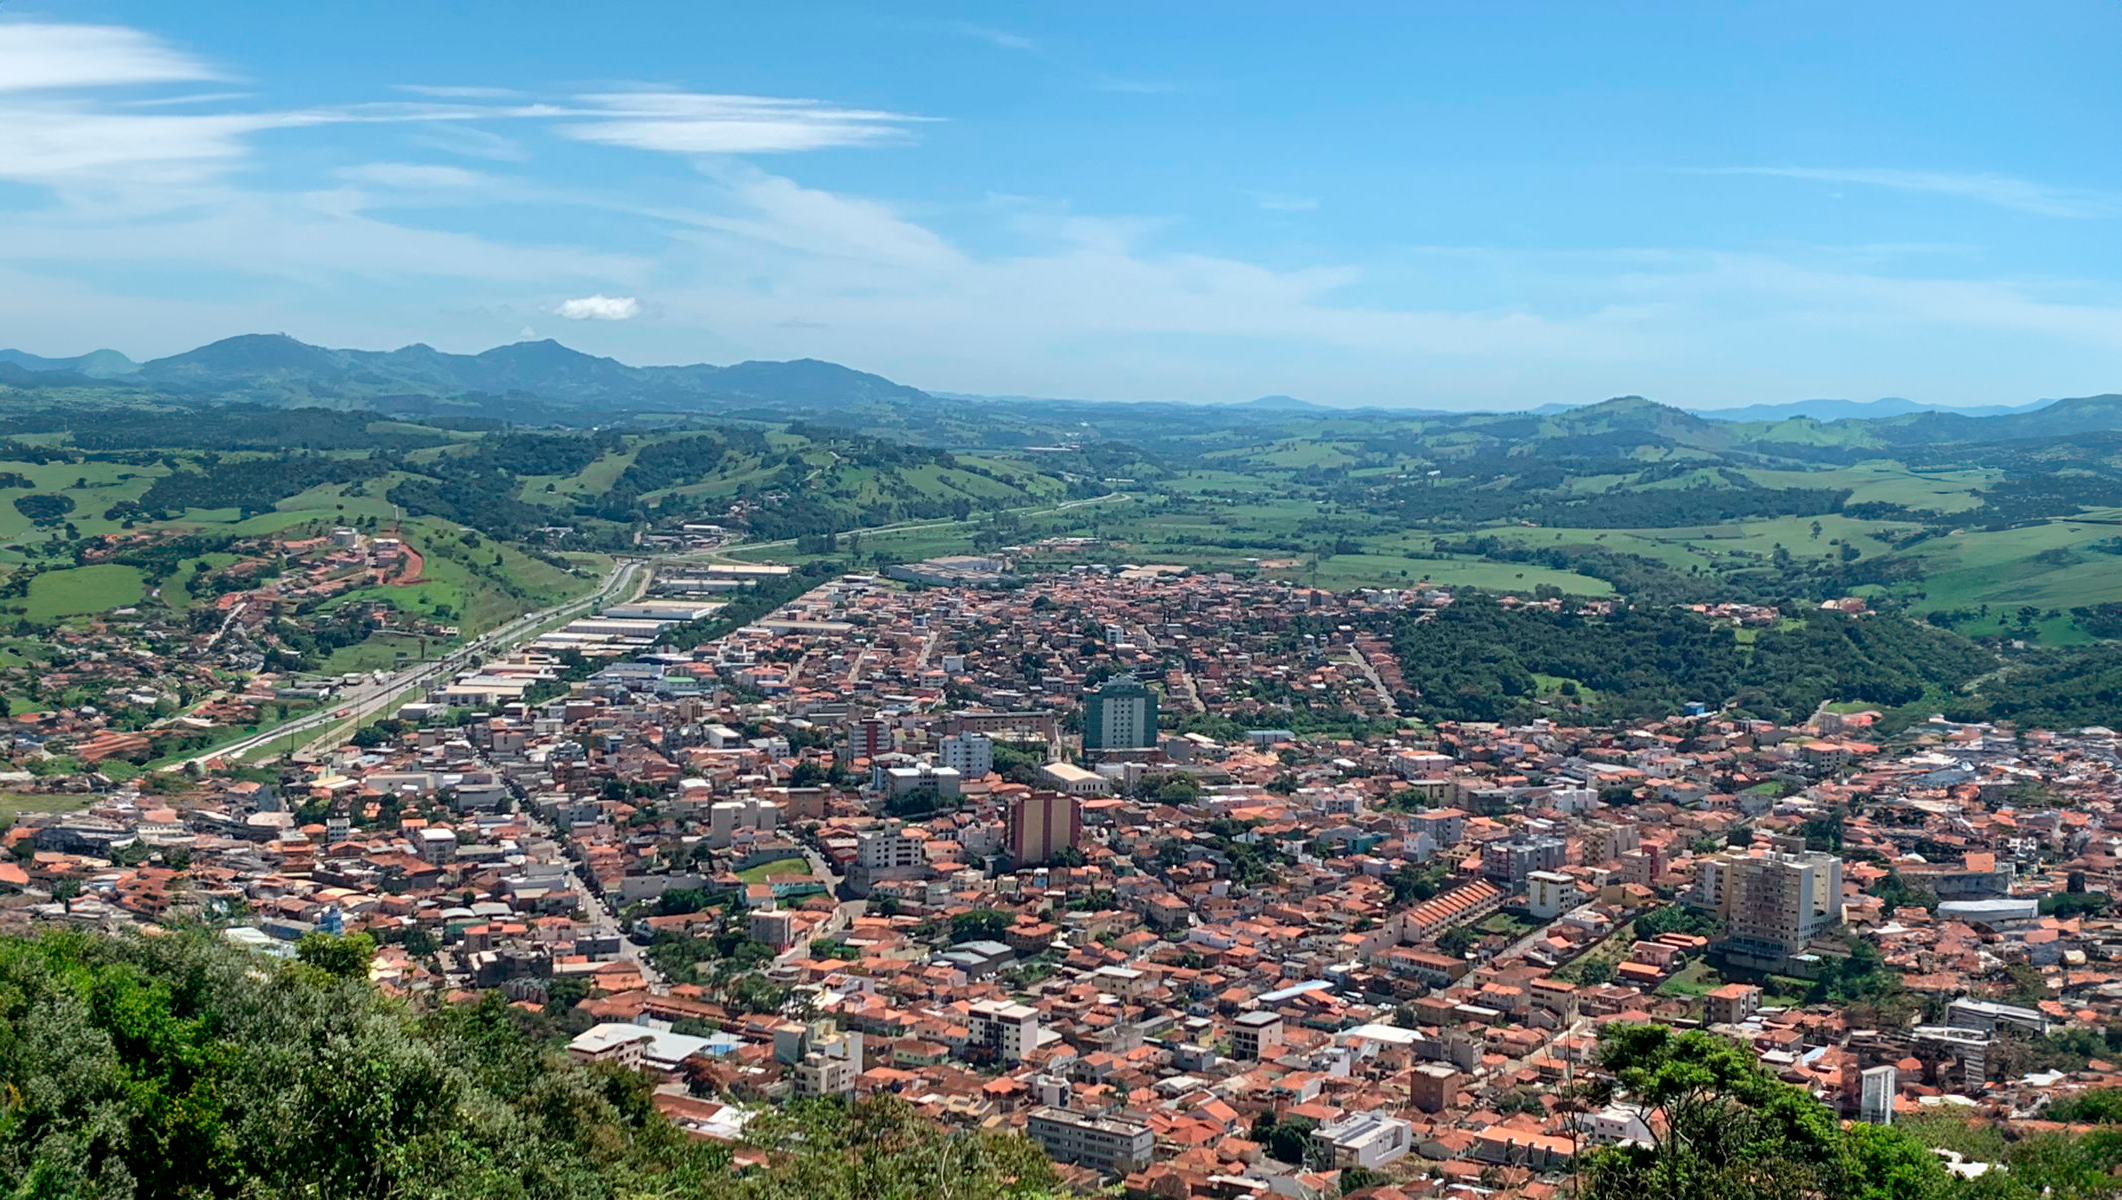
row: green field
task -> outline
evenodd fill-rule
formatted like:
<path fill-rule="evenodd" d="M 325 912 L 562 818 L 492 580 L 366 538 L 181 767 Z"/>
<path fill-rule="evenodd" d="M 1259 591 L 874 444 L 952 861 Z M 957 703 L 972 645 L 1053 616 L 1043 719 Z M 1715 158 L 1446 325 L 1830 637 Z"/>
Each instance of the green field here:
<path fill-rule="evenodd" d="M 1725 979 L 1705 960 L 1697 959 L 1666 979 L 1657 989 L 1658 995 L 1694 998 L 1699 998 L 1724 985 Z"/>
<path fill-rule="evenodd" d="M 1262 569 L 1265 575 L 1332 589 L 1367 587 L 1409 587 L 1425 583 L 1445 587 L 1467 587 L 1504 592 L 1529 593 L 1541 585 L 1552 586 L 1572 595 L 1603 596 L 1614 591 L 1608 582 L 1583 575 L 1527 564 L 1485 562 L 1473 559 L 1419 558 L 1394 555 L 1362 554 L 1322 557 L 1315 570 L 1307 561 L 1294 568 Z"/>
<path fill-rule="evenodd" d="M 25 605 L 28 620 L 48 622 L 71 616 L 102 612 L 139 603 L 147 593 L 140 570 L 128 566 L 104 564 L 45 572 L 31 581 Z"/>
<path fill-rule="evenodd" d="M 2092 547 L 2122 533 L 2117 526 L 2055 519 L 2044 524 L 1999 531 L 1967 530 L 1919 544 L 1909 552 L 1923 563 L 1925 571 L 1919 608 L 1928 609 L 2033 606 L 2062 609 L 2122 598 L 2122 556 Z"/>
<path fill-rule="evenodd" d="M 1880 502 L 1953 513 L 1972 508 L 1979 503 L 1975 490 L 1992 484 L 2002 477 L 2002 472 L 1991 470 L 1917 471 L 1895 462 L 1872 461 L 1845 468 L 1815 471 L 1751 469 L 1740 472 L 1755 482 L 1766 487 L 1842 487 L 1852 489 L 1848 504 Z"/>
<path fill-rule="evenodd" d="M 378 631 L 361 642 L 339 648 L 318 667 L 318 673 L 326 675 L 339 675 L 351 672 L 394 671 L 409 661 L 415 662 L 434 656 L 449 644 L 442 639 L 418 637 L 393 631 Z"/>
<path fill-rule="evenodd" d="M 764 883 L 776 875 L 809 874 L 810 870 L 808 863 L 803 858 L 789 858 L 764 863 L 737 873 L 739 879 L 748 884 Z"/>
<path fill-rule="evenodd" d="M 86 808 L 98 797 L 85 794 L 56 794 L 0 793 L 0 827 L 11 825 L 20 815 L 31 814 L 75 812 Z"/>

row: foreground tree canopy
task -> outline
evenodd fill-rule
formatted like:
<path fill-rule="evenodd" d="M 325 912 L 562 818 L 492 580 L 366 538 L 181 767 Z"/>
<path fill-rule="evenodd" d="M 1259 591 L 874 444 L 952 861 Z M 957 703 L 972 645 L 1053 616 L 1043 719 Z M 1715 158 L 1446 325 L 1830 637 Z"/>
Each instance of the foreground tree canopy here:
<path fill-rule="evenodd" d="M 1583 1156 L 1580 1176 L 1585 1200 L 1719 1200 L 1801 1198 L 1836 1200 L 2069 1200 L 2122 1195 L 2122 1132 L 2101 1131 L 2086 1135 L 2048 1133 L 2012 1139 L 1997 1130 L 1942 1115 L 1887 1127 L 1842 1123 L 1829 1108 L 1764 1069 L 1751 1049 L 1703 1031 L 1680 1032 L 1661 1026 L 1615 1026 L 1602 1033 L 1597 1062 L 1608 1076 L 1587 1088 L 1580 1099 L 1594 1106 L 1617 1101 L 1640 1107 L 1653 1134 L 1650 1143 L 1593 1148 Z M 1932 1147 L 1961 1150 L 1974 1160 L 1999 1166 L 1976 1179 L 1964 1179 L 1950 1172 Z M 2089 1107 L 2089 1115 L 2122 1116 L 2122 1103 Z"/>
<path fill-rule="evenodd" d="M 648 1077 L 609 1066 L 574 1067 L 496 993 L 471 1006 L 420 1010 L 384 996 L 342 970 L 367 948 L 306 945 L 305 961 L 277 962 L 234 948 L 205 933 L 112 937 L 69 932 L 0 942 L 0 1193 L 21 1198 L 214 1197 L 681 1197 L 828 1200 L 946 1195 L 971 1200 L 1044 1194 L 1054 1187 L 1052 1167 L 1023 1138 L 941 1132 L 899 1101 L 805 1104 L 760 1118 L 749 1133 L 770 1166 L 737 1173 L 729 1148 L 690 1139 L 656 1112 Z"/>

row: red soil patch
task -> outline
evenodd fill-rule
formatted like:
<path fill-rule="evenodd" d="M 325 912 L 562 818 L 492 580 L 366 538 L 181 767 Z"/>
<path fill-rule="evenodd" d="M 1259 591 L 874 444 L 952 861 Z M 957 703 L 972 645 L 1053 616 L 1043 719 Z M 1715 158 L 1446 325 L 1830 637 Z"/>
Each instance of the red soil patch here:
<path fill-rule="evenodd" d="M 423 581 L 424 561 L 421 555 L 409 545 L 405 545 L 396 575 L 387 581 L 390 586 L 402 587 L 413 586 Z"/>

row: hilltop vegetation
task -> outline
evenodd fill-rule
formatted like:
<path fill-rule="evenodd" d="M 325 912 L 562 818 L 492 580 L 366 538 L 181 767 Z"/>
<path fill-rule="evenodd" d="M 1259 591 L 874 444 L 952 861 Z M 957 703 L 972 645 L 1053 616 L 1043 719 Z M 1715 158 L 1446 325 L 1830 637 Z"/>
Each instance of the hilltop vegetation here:
<path fill-rule="evenodd" d="M 578 1068 L 547 1043 L 543 1025 L 492 992 L 467 1007 L 416 1008 L 382 996 L 366 983 L 366 937 L 311 936 L 299 961 L 276 961 L 227 946 L 210 933 L 104 936 L 68 932 L 0 940 L 0 1075 L 9 1103 L 0 1127 L 0 1173 L 14 1195 L 62 1200 L 115 1200 L 120 1197 L 517 1198 L 677 1197 L 746 1200 L 920 1197 L 935 1194 L 947 1161 L 952 1194 L 976 1200 L 1037 1195 L 1054 1188 L 1051 1166 L 1022 1138 L 944 1133 L 889 1098 L 848 1108 L 820 1102 L 764 1117 L 746 1132 L 769 1166 L 738 1174 L 729 1147 L 690 1139 L 657 1111 L 648 1077 L 607 1064 Z"/>
<path fill-rule="evenodd" d="M 1576 1177 L 1584 1200 L 1749 1200 L 1812 1197 L 1828 1200 L 2091 1200 L 2120 1192 L 2114 1171 L 2122 1164 L 2122 1136 L 2109 1126 L 2084 1135 L 2050 1130 L 2030 1134 L 1987 1128 L 1946 1111 L 1889 1126 L 1839 1122 L 1834 1112 L 1804 1091 L 1778 1080 L 1748 1048 L 1713 1034 L 1648 1025 L 1622 1025 L 1601 1032 L 1597 1060 L 1603 1074 L 1580 1089 L 1580 1100 L 1596 1108 L 1619 1096 L 1642 1108 L 1653 1132 L 1647 1141 L 1596 1147 L 1585 1153 Z M 1998 1167 L 1970 1180 L 1953 1174 L 1932 1148 L 1953 1150 Z M 2112 1116 L 2112 1096 L 2085 1114 L 2101 1121 Z"/>
<path fill-rule="evenodd" d="M 1694 702 L 1783 723 L 1802 720 L 1824 701 L 1852 699 L 1891 708 L 1919 701 L 1933 688 L 1955 688 L 1997 666 L 1997 656 L 1955 635 L 1903 621 L 1848 618 L 1838 613 L 1814 612 L 1741 643 L 1734 628 L 1673 607 L 1624 607 L 1606 616 L 1587 615 L 1568 603 L 1559 610 L 1504 607 L 1487 597 L 1469 593 L 1439 611 L 1406 615 L 1395 625 L 1394 647 L 1413 695 L 1403 698 L 1403 707 L 1429 720 L 1517 720 L 1547 714 L 1606 723 L 1666 715 Z M 1542 677 L 1561 682 L 1544 687 Z"/>

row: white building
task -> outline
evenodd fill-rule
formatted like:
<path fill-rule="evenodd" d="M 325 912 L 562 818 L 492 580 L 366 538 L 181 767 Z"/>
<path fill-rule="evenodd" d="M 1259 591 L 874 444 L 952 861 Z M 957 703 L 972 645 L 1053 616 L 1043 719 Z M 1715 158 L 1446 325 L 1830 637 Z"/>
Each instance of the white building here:
<path fill-rule="evenodd" d="M 880 827 L 858 833 L 856 861 L 847 878 L 848 886 L 858 895 L 867 895 L 872 887 L 879 881 L 920 879 L 926 874 L 928 867 L 924 841 L 911 836 L 898 820 L 887 820 Z"/>
<path fill-rule="evenodd" d="M 860 1032 L 839 1030 L 829 1019 L 808 1024 L 789 1023 L 774 1030 L 774 1053 L 776 1060 L 792 1068 L 798 1094 L 807 1097 L 851 1094 L 864 1068 L 863 1036 Z"/>
<path fill-rule="evenodd" d="M 942 798 L 955 798 L 961 794 L 962 774 L 950 766 L 937 767 L 927 763 L 919 763 L 908 766 L 881 767 L 873 771 L 874 781 L 880 790 L 893 797 L 902 797 L 925 791 L 931 792 Z"/>
<path fill-rule="evenodd" d="M 1548 871 L 1533 871 L 1526 876 L 1528 895 L 1528 908 L 1534 917 L 1545 920 L 1551 920 L 1574 907 L 1580 896 L 1575 880 L 1570 875 Z"/>
<path fill-rule="evenodd" d="M 1044 1106 L 1028 1114 L 1027 1134 L 1050 1158 L 1058 1162 L 1091 1167 L 1111 1176 L 1145 1169 L 1152 1161 L 1155 1136 L 1148 1125 L 1109 1116 L 1098 1116 Z"/>
<path fill-rule="evenodd" d="M 1350 1114 L 1313 1130 L 1311 1141 L 1319 1156 L 1337 1170 L 1352 1167 L 1376 1168 L 1402 1158 L 1413 1148 L 1412 1124 L 1381 1111 Z"/>
<path fill-rule="evenodd" d="M 957 772 L 962 778 L 977 780 L 990 773 L 993 767 L 992 740 L 985 736 L 974 732 L 942 738 L 938 744 L 938 753 L 943 765 Z"/>
<path fill-rule="evenodd" d="M 918 867 L 926 864 L 923 842 L 910 837 L 901 822 L 891 819 L 878 828 L 861 832 L 857 838 L 857 865 L 873 871 Z"/>
<path fill-rule="evenodd" d="M 981 1050 L 1004 1062 L 1019 1062 L 1037 1046 L 1040 1033 L 1040 1017 L 1037 1009 L 1020 1003 L 985 999 L 972 1005 L 969 1014 L 968 1048 Z"/>
<path fill-rule="evenodd" d="M 1054 790 L 1076 796 L 1103 795 L 1109 792 L 1111 787 L 1110 781 L 1104 776 L 1064 762 L 1054 762 L 1043 766 L 1038 770 L 1043 783 Z"/>
<path fill-rule="evenodd" d="M 772 831 L 776 826 L 780 812 L 774 803 L 765 799 L 719 800 L 709 806 L 708 844 L 715 848 L 725 848 L 731 845 L 738 830 Z"/>
<path fill-rule="evenodd" d="M 422 860 L 432 865 L 446 864 L 456 858 L 458 839 L 455 831 L 445 827 L 428 827 L 418 830 L 418 844 Z"/>
<path fill-rule="evenodd" d="M 1830 853 L 1779 848 L 1759 856 L 1736 852 L 1702 860 L 1689 904 L 1721 914 L 1729 932 L 1723 943 L 1724 951 L 1742 965 L 1774 970 L 1801 953 L 1813 939 L 1841 923 L 1842 861 Z"/>
<path fill-rule="evenodd" d="M 1860 1120 L 1868 1124 L 1889 1125 L 1893 1124 L 1894 1102 L 1898 1086 L 1898 1071 L 1894 1065 L 1886 1064 L 1863 1070 L 1860 1075 Z"/>

